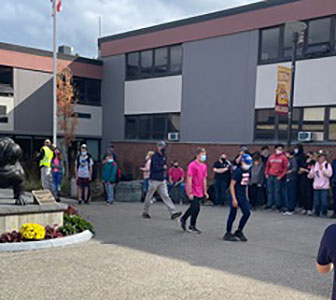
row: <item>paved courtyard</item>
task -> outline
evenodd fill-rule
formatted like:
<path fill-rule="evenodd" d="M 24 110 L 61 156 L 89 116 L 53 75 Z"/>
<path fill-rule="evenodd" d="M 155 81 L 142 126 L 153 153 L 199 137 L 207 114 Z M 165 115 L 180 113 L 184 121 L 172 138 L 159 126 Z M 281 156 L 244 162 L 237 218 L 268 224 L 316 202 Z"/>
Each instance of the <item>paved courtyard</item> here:
<path fill-rule="evenodd" d="M 177 222 L 169 220 L 166 208 L 160 204 L 154 205 L 151 211 L 153 218 L 147 221 L 140 217 L 142 205 L 117 203 L 109 208 L 100 203 L 80 207 L 81 213 L 93 223 L 97 232 L 96 239 L 90 242 L 75 246 L 44 251 L 0 254 L 1 264 L 0 299 L 149 299 L 205 299 L 266 300 L 289 299 L 307 300 L 329 299 L 332 285 L 332 275 L 320 276 L 315 272 L 315 258 L 321 234 L 327 225 L 331 224 L 333 220 L 299 216 L 287 217 L 271 212 L 254 212 L 246 229 L 246 234 L 249 239 L 248 243 L 229 243 L 222 240 L 228 210 L 224 208 L 203 207 L 199 219 L 199 227 L 205 232 L 199 236 L 181 232 Z"/>

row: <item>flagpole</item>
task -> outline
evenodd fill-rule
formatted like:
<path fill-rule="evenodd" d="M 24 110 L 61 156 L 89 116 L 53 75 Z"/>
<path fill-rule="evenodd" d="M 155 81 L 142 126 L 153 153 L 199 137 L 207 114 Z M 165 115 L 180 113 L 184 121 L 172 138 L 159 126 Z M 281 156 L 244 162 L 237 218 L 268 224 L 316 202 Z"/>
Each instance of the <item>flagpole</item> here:
<path fill-rule="evenodd" d="M 56 39 L 56 14 L 57 16 L 56 8 L 56 4 L 57 0 L 53 0 L 53 142 L 56 146 L 57 144 L 57 84 L 56 80 L 57 72 L 56 65 L 57 67 L 57 60 Z"/>

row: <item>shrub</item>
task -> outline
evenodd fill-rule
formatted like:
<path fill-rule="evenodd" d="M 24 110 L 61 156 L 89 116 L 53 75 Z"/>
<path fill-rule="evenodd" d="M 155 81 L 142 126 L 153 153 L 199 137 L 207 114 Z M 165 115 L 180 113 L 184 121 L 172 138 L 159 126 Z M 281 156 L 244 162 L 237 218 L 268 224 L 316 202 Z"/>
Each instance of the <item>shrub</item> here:
<path fill-rule="evenodd" d="M 0 237 L 0 243 L 7 243 L 22 242 L 22 237 L 20 233 L 16 231 L 12 231 L 14 232 L 3 233 Z"/>
<path fill-rule="evenodd" d="M 94 234 L 94 230 L 92 224 L 80 216 L 79 215 L 75 215 L 65 214 L 64 217 L 64 225 L 58 230 L 65 236 L 71 235 L 73 234 L 80 233 L 86 230 L 90 230 Z"/>
<path fill-rule="evenodd" d="M 57 227 L 57 225 L 53 226 L 55 227 L 50 226 L 46 226 L 45 229 L 45 239 L 53 239 L 63 237 L 63 235 L 59 230 Z"/>
<path fill-rule="evenodd" d="M 23 239 L 28 240 L 41 240 L 45 238 L 45 229 L 42 225 L 31 223 L 26 223 L 28 224 L 23 224 L 20 230 L 20 233 Z"/>

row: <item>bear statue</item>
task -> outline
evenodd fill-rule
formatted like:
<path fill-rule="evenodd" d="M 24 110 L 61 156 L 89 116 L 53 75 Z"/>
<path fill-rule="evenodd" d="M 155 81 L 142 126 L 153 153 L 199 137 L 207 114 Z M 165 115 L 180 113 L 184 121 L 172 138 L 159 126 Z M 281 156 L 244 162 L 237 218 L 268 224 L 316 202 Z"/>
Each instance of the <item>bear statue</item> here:
<path fill-rule="evenodd" d="M 14 192 L 15 204 L 18 205 L 26 205 L 27 203 L 23 197 L 24 193 L 25 185 L 25 178 L 24 171 L 19 161 L 22 154 L 22 151 L 19 145 L 17 144 L 11 139 L 7 137 L 1 137 L 0 140 L 0 188 L 12 188 Z"/>

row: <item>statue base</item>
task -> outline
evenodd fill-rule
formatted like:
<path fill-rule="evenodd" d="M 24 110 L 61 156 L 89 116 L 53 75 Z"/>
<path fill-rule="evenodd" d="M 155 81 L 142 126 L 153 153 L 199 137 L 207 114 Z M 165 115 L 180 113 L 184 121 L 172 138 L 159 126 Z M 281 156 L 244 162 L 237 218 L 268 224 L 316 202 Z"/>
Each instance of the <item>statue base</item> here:
<path fill-rule="evenodd" d="M 9 197 L 8 192 L 4 193 L 1 191 L 0 206 L 0 234 L 7 232 L 19 231 L 22 225 L 28 223 L 34 223 L 39 224 L 45 226 L 52 226 L 56 225 L 61 226 L 63 225 L 63 217 L 68 205 L 59 203 L 41 205 L 35 204 L 32 196 L 28 195 L 24 196 L 27 201 L 30 205 L 22 206 L 15 205 L 15 200 Z M 5 197 L 1 197 L 4 195 L 5 194 Z"/>

